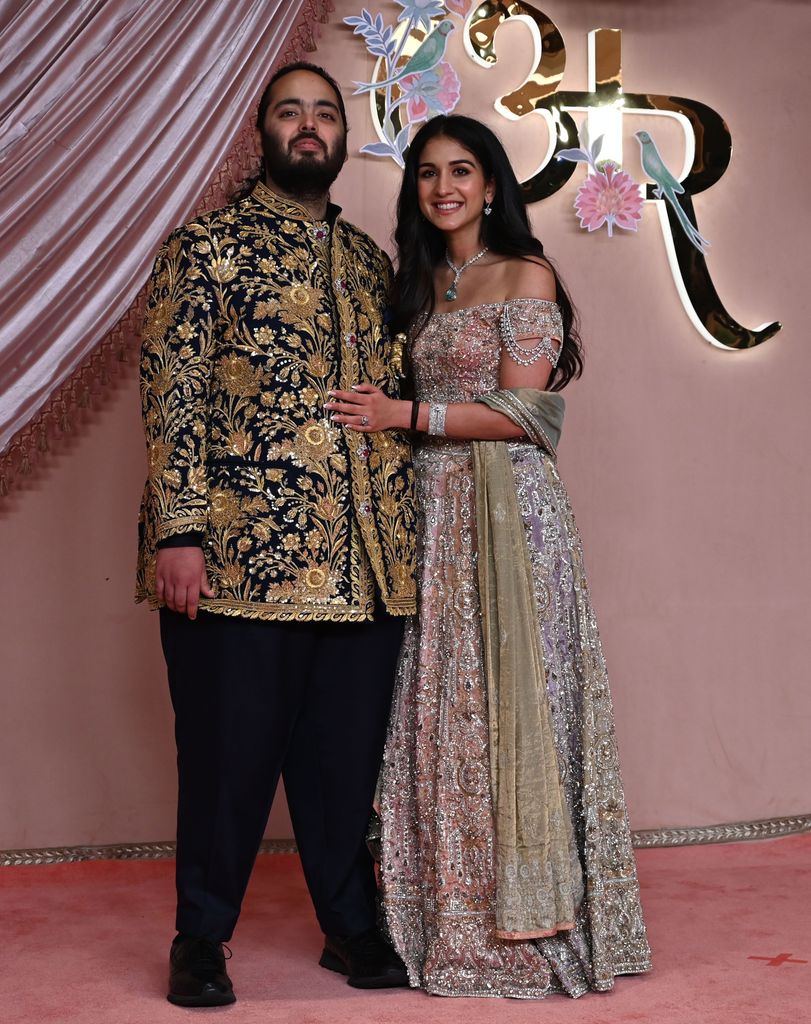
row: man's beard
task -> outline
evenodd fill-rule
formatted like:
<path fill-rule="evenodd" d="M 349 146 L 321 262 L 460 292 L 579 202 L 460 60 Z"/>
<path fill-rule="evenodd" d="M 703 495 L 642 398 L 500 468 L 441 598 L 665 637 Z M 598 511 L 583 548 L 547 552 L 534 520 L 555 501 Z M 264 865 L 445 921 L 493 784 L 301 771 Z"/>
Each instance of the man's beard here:
<path fill-rule="evenodd" d="M 289 148 L 285 149 L 276 137 L 269 133 L 262 132 L 262 145 L 266 176 L 287 195 L 302 200 L 311 200 L 323 197 L 339 174 L 345 160 L 347 151 L 345 134 L 332 153 L 328 151 L 326 145 L 316 136 L 308 133 L 299 135 L 290 140 Z M 322 146 L 322 153 L 313 150 L 299 153 L 292 152 L 292 147 L 302 139 L 314 140 Z"/>

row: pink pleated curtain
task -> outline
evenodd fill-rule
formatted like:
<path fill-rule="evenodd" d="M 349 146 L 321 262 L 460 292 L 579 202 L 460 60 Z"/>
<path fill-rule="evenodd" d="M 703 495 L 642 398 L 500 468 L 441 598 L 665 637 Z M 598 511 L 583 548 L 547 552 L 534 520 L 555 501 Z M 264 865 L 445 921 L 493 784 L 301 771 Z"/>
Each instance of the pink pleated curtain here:
<path fill-rule="evenodd" d="M 155 250 L 167 233 L 199 210 L 216 207 L 257 165 L 253 120 L 257 99 L 273 68 L 314 48 L 315 23 L 325 20 L 332 5 L 323 0 L 0 0 L 0 490 L 4 490 L 55 434 L 68 429 L 75 406 L 85 404 L 136 341 L 144 289 Z"/>

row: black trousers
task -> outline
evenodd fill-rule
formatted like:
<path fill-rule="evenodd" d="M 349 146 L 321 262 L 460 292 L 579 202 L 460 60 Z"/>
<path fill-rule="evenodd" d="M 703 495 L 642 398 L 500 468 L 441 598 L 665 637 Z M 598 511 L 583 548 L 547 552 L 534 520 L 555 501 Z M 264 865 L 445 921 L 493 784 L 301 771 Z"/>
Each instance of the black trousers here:
<path fill-rule="evenodd" d="M 201 612 L 196 620 L 162 609 L 161 634 L 175 716 L 179 784 L 176 879 L 178 896 L 177 931 L 222 942 L 231 938 L 281 773 L 305 876 L 321 928 L 326 934 L 355 935 L 375 925 L 375 876 L 365 838 L 384 742 L 403 621 L 378 612 L 371 623 L 280 623 L 234 618 Z"/>

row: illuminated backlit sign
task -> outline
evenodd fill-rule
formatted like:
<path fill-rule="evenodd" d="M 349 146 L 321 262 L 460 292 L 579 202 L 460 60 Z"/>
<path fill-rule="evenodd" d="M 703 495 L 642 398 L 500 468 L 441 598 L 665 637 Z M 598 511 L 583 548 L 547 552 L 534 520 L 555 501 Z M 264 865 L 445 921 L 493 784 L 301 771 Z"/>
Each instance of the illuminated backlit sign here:
<path fill-rule="evenodd" d="M 726 310 L 713 284 L 705 258 L 706 244 L 695 216 L 693 197 L 717 183 L 728 167 L 732 150 L 731 134 L 721 115 L 699 100 L 649 93 L 630 93 L 623 90 L 620 29 L 597 29 L 588 34 L 588 89 L 583 92 L 562 89 L 567 55 L 563 39 L 554 21 L 528 1 L 486 0 L 470 9 L 460 27 L 468 57 L 481 67 L 492 67 L 497 61 L 495 43 L 498 30 L 510 18 L 526 25 L 533 42 L 532 69 L 520 87 L 494 100 L 495 111 L 510 120 L 543 117 L 548 129 L 548 147 L 522 185 L 528 204 L 542 201 L 564 187 L 576 169 L 576 163 L 556 159 L 558 152 L 578 146 L 578 128 L 571 114 L 584 112 L 590 139 L 602 136 L 600 158 L 622 166 L 624 113 L 651 116 L 651 132 L 635 133 L 642 147 L 642 165 L 655 182 L 645 186 L 645 200 L 656 203 L 669 262 L 681 301 L 696 330 L 710 343 L 723 349 L 746 349 L 761 344 L 782 329 L 777 321 L 751 329 L 737 322 Z M 447 17 L 465 11 L 467 4 L 434 2 L 431 21 L 425 17 L 429 0 L 418 3 L 398 3 L 400 18 L 393 31 L 364 11 L 360 19 L 345 19 L 366 39 L 368 48 L 379 57 L 371 82 L 359 88 L 371 94 L 372 115 L 379 142 L 364 147 L 365 152 L 402 161 L 412 126 L 427 117 L 454 108 L 459 98 L 459 80 L 445 57 L 447 40 L 456 25 Z M 657 196 L 653 139 L 657 119 L 667 118 L 679 124 L 684 144 L 683 167 L 672 172 L 683 192 L 657 183 L 662 196 Z"/>

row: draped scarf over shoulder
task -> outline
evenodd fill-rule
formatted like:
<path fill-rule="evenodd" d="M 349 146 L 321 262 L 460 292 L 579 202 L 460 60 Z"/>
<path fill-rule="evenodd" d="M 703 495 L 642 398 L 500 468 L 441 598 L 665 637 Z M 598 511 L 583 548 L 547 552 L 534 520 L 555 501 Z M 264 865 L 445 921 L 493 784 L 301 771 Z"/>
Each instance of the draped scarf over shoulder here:
<path fill-rule="evenodd" d="M 501 938 L 524 939 L 546 936 L 574 927 L 576 910 L 583 898 L 583 877 L 560 773 L 548 696 L 541 629 L 532 580 L 532 570 L 523 520 L 518 506 L 512 462 L 506 442 L 475 441 L 473 451 L 485 676 L 488 696 L 491 779 L 496 841 L 496 933 Z M 564 399 L 554 393 L 522 388 L 490 392 L 479 401 L 511 418 L 525 433 L 528 440 L 545 450 L 553 460 L 563 421 Z"/>

